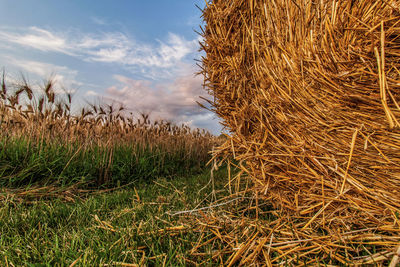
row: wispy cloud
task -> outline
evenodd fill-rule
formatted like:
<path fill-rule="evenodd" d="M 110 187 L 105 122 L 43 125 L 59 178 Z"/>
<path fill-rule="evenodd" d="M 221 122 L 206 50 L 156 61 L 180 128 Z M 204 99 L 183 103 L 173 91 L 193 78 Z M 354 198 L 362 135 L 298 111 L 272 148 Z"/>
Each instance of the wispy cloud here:
<path fill-rule="evenodd" d="M 147 81 L 145 80 L 135 80 L 125 76 L 119 75 L 114 75 L 117 84 L 106 89 L 106 96 L 121 102 L 129 108 L 139 112 L 151 113 L 152 117 L 159 119 L 161 118 L 178 122 L 184 122 L 196 127 L 203 127 L 208 123 L 209 125 L 212 114 L 198 106 L 196 102 L 200 100 L 199 96 L 207 96 L 202 87 L 202 78 L 191 74 L 186 74 L 167 84 Z"/>
<path fill-rule="evenodd" d="M 143 43 L 121 32 L 82 33 L 78 31 L 58 32 L 52 30 L 35 27 L 20 29 L 12 29 L 0 27 L 0 42 L 9 45 L 18 45 L 41 51 L 63 54 L 88 62 L 108 64 L 116 64 L 131 72 L 135 78 L 119 75 L 112 76 L 115 84 L 107 88 L 104 94 L 91 90 L 84 93 L 85 97 L 103 97 L 117 100 L 136 112 L 150 112 L 153 118 L 171 120 L 177 122 L 184 122 L 192 126 L 208 128 L 218 133 L 219 127 L 217 121 L 212 120 L 213 114 L 199 107 L 196 102 L 200 100 L 199 96 L 207 97 L 206 91 L 202 87 L 203 77 L 193 75 L 196 71 L 192 59 L 197 56 L 198 45 L 199 39 L 188 40 L 181 36 L 173 33 L 168 33 L 165 39 L 156 40 L 152 43 Z M 67 88 L 75 88 L 84 85 L 77 81 L 78 71 L 63 66 L 31 60 L 20 60 L 9 56 L 3 60 L 17 68 L 44 78 L 48 77 L 52 74 L 59 83 Z"/>
<path fill-rule="evenodd" d="M 94 97 L 92 96 L 96 97 L 100 95 L 96 92 L 92 90 L 90 90 L 86 92 L 85 95 L 85 96 L 90 97 Z"/>
<path fill-rule="evenodd" d="M 107 21 L 106 23 L 105 19 L 94 16 L 91 17 L 92 22 L 96 23 L 95 24 L 103 26 L 103 25 L 107 25 Z"/>
<path fill-rule="evenodd" d="M 43 51 L 60 52 L 66 54 L 72 55 L 68 45 L 67 41 L 64 37 L 46 30 L 40 28 L 34 27 L 30 27 L 22 33 L 17 33 L 10 31 L 0 30 L 0 38 L 1 42 L 18 44 L 22 46 L 26 46 Z"/>
<path fill-rule="evenodd" d="M 108 33 L 101 36 L 90 36 L 77 45 L 80 48 L 86 50 L 87 60 L 103 62 L 116 63 L 132 67 L 136 66 L 141 68 L 145 67 L 164 68 L 169 68 L 177 64 L 187 56 L 196 52 L 198 43 L 197 39 L 189 41 L 178 35 L 171 33 L 169 33 L 166 41 L 157 40 L 157 45 L 139 43 L 123 34 L 119 33 Z"/>
<path fill-rule="evenodd" d="M 65 66 L 60 66 L 48 63 L 36 61 L 18 59 L 7 56 L 2 58 L 9 63 L 7 64 L 13 67 L 29 74 L 32 74 L 36 76 L 36 78 L 46 79 L 50 78 L 58 85 L 58 89 L 63 88 L 70 90 L 74 90 L 78 87 L 82 86 L 83 84 L 77 80 L 78 70 L 73 70 Z M 63 90 L 59 90 L 59 92 L 63 92 Z"/>
<path fill-rule="evenodd" d="M 196 52 L 198 45 L 198 40 L 187 40 L 183 37 L 173 33 L 168 34 L 166 40 L 157 40 L 156 43 L 141 43 L 121 32 L 90 33 L 72 32 L 57 32 L 36 27 L 30 27 L 23 29 L 10 29 L 0 28 L 0 41 L 7 44 L 16 44 L 38 50 L 43 51 L 60 53 L 79 58 L 86 61 L 112 63 L 116 63 L 126 67 L 127 69 L 140 70 L 145 74 L 150 69 L 158 69 L 165 74 L 162 70 L 175 66 L 187 56 Z"/>

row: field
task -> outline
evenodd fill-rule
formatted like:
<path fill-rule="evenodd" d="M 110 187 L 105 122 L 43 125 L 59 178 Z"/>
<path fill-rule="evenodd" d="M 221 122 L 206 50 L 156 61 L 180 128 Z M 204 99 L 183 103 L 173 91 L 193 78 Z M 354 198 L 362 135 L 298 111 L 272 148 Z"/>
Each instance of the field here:
<path fill-rule="evenodd" d="M 134 115 L 125 111 L 124 107 L 112 104 L 88 105 L 75 112 L 71 111 L 72 107 L 72 95 L 68 92 L 56 94 L 57 88 L 53 81 L 45 82 L 42 88 L 33 89 L 24 80 L 19 84 L 8 85 L 3 76 L 2 89 L 0 93 L 0 123 L 2 130 L 0 134 L 0 160 L 1 186 L 18 187 L 34 183 L 45 184 L 57 183 L 63 186 L 82 182 L 86 186 L 106 187 L 129 183 L 137 179 L 144 180 L 156 177 L 200 172 L 210 158 L 209 152 L 216 143 L 216 138 L 206 131 L 198 129 L 193 130 L 184 125 L 178 126 L 166 121 L 150 121 L 149 116 L 145 114 Z"/>
<path fill-rule="evenodd" d="M 181 265 L 197 262 L 210 262 L 211 249 L 216 250 L 214 241 L 197 250 L 193 250 L 195 244 L 204 238 L 204 233 L 193 228 L 198 218 L 184 219 L 186 213 L 173 215 L 174 213 L 209 206 L 211 202 L 228 195 L 223 183 L 227 175 L 226 167 L 214 172 L 211 180 L 211 167 L 206 165 L 212 156 L 208 152 L 221 141 L 204 130 L 193 130 L 184 125 L 179 126 L 163 121 L 151 121 L 146 114 L 140 114 L 135 118 L 133 114 L 126 114 L 123 107 L 103 104 L 98 106 L 89 104 L 78 112 L 73 113 L 71 95 L 67 93 L 56 94 L 56 85 L 51 81 L 46 82 L 41 89 L 32 89 L 24 80 L 19 84 L 8 84 L 3 77 L 0 106 L 0 188 L 0 266 L 38 265 L 57 266 L 117 265 L 134 266 L 134 264 Z"/>
<path fill-rule="evenodd" d="M 50 200 L 44 191 L 39 197 L 34 189 L 28 189 L 18 194 L 6 191 L 1 193 L 0 224 L 1 233 L 0 242 L 0 266 L 36 266 L 40 264 L 46 266 L 69 266 L 74 263 L 78 266 L 136 266 L 134 265 L 179 266 L 189 265 L 195 262 L 212 264 L 211 250 L 218 249 L 218 245 L 211 243 L 194 252 L 190 252 L 196 244 L 202 240 L 204 233 L 193 227 L 195 219 L 178 216 L 172 216 L 175 212 L 195 209 L 197 205 L 208 206 L 210 200 L 211 186 L 207 186 L 204 190 L 200 191 L 209 181 L 209 172 L 203 174 L 174 178 L 175 179 L 159 178 L 149 182 L 137 183 L 133 186 L 111 190 L 97 190 L 86 193 L 69 188 L 58 189 L 57 196 L 53 196 Z M 224 194 L 222 181 L 227 172 L 221 169 L 216 176 L 216 189 L 220 191 L 216 194 L 221 198 Z"/>
<path fill-rule="evenodd" d="M 4 73 L 0 93 L 0 261 L 0 265 L 99 266 L 212 266 L 398 266 L 400 258 L 400 126 L 399 1 L 296 1 L 276 0 L 266 1 L 213 1 L 207 2 L 202 15 L 205 24 L 201 31 L 200 50 L 204 52 L 200 66 L 205 88 L 211 97 L 206 106 L 218 116 L 229 135 L 216 137 L 206 131 L 151 118 L 145 113 L 133 114 L 117 103 L 86 104 L 82 107 L 74 106 L 71 92 L 61 90 L 51 79 L 38 88 L 30 86 L 23 77 L 18 83 L 8 83 Z"/>
<path fill-rule="evenodd" d="M 238 162 L 227 160 L 230 164 L 219 166 L 210 153 L 213 148 L 223 143 L 227 138 L 213 136 L 205 131 L 190 128 L 184 125 L 178 126 L 166 121 L 151 121 L 145 113 L 135 117 L 125 111 L 123 107 L 109 104 L 97 105 L 89 104 L 77 112 L 71 112 L 71 97 L 67 92 L 56 95 L 56 85 L 51 81 L 46 82 L 41 89 L 34 90 L 25 82 L 9 85 L 3 78 L 0 100 L 1 129 L 0 136 L 0 266 L 86 266 L 90 265 L 111 266 L 203 266 L 249 264 L 255 259 L 271 266 L 275 264 L 299 265 L 303 264 L 301 251 L 296 247 L 309 239 L 272 243 L 274 236 L 291 234 L 283 229 L 281 210 L 275 208 L 267 201 L 259 201 L 250 180 L 242 179 L 243 171 L 239 171 Z M 373 263 L 379 253 L 375 244 L 375 236 L 371 236 L 372 242 L 353 243 L 351 248 L 359 251 L 357 255 L 362 263 Z M 329 257 L 320 260 L 316 258 L 314 263 L 335 265 L 346 263 L 341 252 L 332 251 Z M 269 241 L 268 254 L 258 255 Z M 392 254 L 382 255 L 384 263 Z M 284 252 L 294 246 L 292 255 Z M 274 233 L 263 238 L 264 233 Z M 399 242 L 394 236 L 393 242 Z"/>

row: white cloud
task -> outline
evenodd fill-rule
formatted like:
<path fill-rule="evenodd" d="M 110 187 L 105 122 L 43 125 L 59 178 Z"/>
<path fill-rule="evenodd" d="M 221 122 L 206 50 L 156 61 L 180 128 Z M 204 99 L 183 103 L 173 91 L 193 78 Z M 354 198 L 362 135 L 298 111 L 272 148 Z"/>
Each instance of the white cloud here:
<path fill-rule="evenodd" d="M 170 33 L 168 37 L 167 43 L 160 42 L 160 47 L 159 51 L 160 57 L 167 65 L 181 60 L 187 55 L 191 53 L 196 50 L 197 46 L 197 40 L 191 41 L 187 41 L 181 37 L 175 34 Z"/>
<path fill-rule="evenodd" d="M 3 30 L 0 31 L 0 40 L 7 43 L 14 43 L 18 44 L 22 46 L 26 46 L 37 49 L 43 51 L 47 51 L 59 52 L 71 55 L 71 52 L 68 46 L 67 41 L 65 38 L 49 31 L 40 28 L 34 27 L 30 27 L 23 33 L 16 33 Z"/>
<path fill-rule="evenodd" d="M 145 75 L 151 70 L 160 71 L 165 75 L 174 73 L 174 67 L 182 61 L 189 55 L 196 53 L 198 48 L 198 39 L 192 40 L 187 40 L 183 37 L 173 33 L 169 33 L 165 41 L 158 40 L 154 43 L 141 43 L 121 32 L 95 33 L 83 33 L 76 31 L 66 32 L 62 33 L 36 27 L 30 27 L 25 29 L 14 29 L 0 28 L 0 41 L 6 44 L 16 44 L 47 52 L 55 52 L 77 57 L 83 60 L 87 61 L 111 63 L 116 63 L 126 67 L 126 68 L 141 72 Z M 169 69 L 167 73 L 164 69 Z"/>
<path fill-rule="evenodd" d="M 8 64 L 18 69 L 28 73 L 33 74 L 42 79 L 46 79 L 51 78 L 58 86 L 58 92 L 65 92 L 60 88 L 65 88 L 73 92 L 75 88 L 79 87 L 83 84 L 77 80 L 78 71 L 69 68 L 65 66 L 60 66 L 48 63 L 36 61 L 25 60 L 17 59 L 7 56 L 3 57 L 8 63 Z"/>
<path fill-rule="evenodd" d="M 114 79 L 119 83 L 106 89 L 106 96 L 111 99 L 115 99 L 134 111 L 139 112 L 151 113 L 151 116 L 155 119 L 162 119 L 171 120 L 177 123 L 183 122 L 192 126 L 215 129 L 219 128 L 216 121 L 212 121 L 213 114 L 201 108 L 195 101 L 200 101 L 199 96 L 207 97 L 206 91 L 202 88 L 202 77 L 193 75 L 188 71 L 186 75 L 177 78 L 172 82 L 167 84 L 150 82 L 145 80 L 135 80 L 125 76 L 119 75 L 114 75 Z"/>
<path fill-rule="evenodd" d="M 193 59 L 197 54 L 199 38 L 192 40 L 187 40 L 183 37 L 169 32 L 165 40 L 157 40 L 153 43 L 142 43 L 121 32 L 91 33 L 84 34 L 78 31 L 60 32 L 34 27 L 23 29 L 12 29 L 0 27 L 0 43 L 14 46 L 16 44 L 41 51 L 60 53 L 74 57 L 89 62 L 101 62 L 105 64 L 117 64 L 130 71 L 137 77 L 143 77 L 134 79 L 120 75 L 114 75 L 115 84 L 106 89 L 104 96 L 93 90 L 86 91 L 85 97 L 104 97 L 117 100 L 137 112 L 151 112 L 152 118 L 172 120 L 178 123 L 183 122 L 195 127 L 202 127 L 212 129 L 216 132 L 219 128 L 211 113 L 199 107 L 196 102 L 200 100 L 199 96 L 208 97 L 202 86 L 203 79 L 199 76 L 195 77 L 194 74 L 197 70 L 193 67 Z M 84 85 L 77 81 L 78 72 L 67 67 L 31 60 L 20 60 L 7 56 L 3 56 L 4 61 L 17 68 L 47 79 L 51 74 L 64 88 L 74 88 Z"/>
<path fill-rule="evenodd" d="M 103 25 L 107 25 L 107 21 L 106 23 L 105 19 L 94 16 L 92 17 L 91 18 L 92 22 L 96 23 L 95 24 L 103 26 Z"/>
<path fill-rule="evenodd" d="M 100 95 L 96 92 L 92 90 L 90 90 L 86 92 L 85 95 L 86 96 L 92 97 L 93 96 L 98 96 Z"/>
<path fill-rule="evenodd" d="M 196 52 L 197 48 L 197 40 L 188 41 L 182 37 L 172 33 L 168 33 L 168 37 L 165 42 L 158 40 L 158 45 L 144 44 L 139 43 L 131 39 L 124 35 L 119 33 L 120 34 L 106 34 L 100 37 L 98 36 L 87 37 L 78 47 L 87 48 L 86 54 L 90 55 L 88 59 L 94 61 L 119 63 L 128 66 L 130 66 L 164 68 L 170 68 L 185 58 L 189 54 Z"/>

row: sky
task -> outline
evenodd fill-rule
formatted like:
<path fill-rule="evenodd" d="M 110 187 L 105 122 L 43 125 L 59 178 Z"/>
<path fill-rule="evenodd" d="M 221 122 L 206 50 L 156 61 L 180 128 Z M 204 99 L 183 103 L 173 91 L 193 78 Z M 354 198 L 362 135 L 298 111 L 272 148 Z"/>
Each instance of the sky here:
<path fill-rule="evenodd" d="M 215 134 L 220 134 L 221 127 L 215 115 L 197 105 L 196 101 L 201 101 L 200 97 L 208 97 L 206 90 L 202 87 L 203 77 L 195 74 L 200 70 L 197 65 L 203 54 L 199 50 L 201 38 L 197 33 L 202 25 L 201 12 L 198 7 L 203 8 L 205 4 L 204 0 L 98 0 L 94 1 L 84 0 L 0 0 L 0 67 L 5 69 L 9 80 L 19 79 L 22 73 L 29 82 L 38 84 L 49 77 L 53 77 L 61 87 L 74 92 L 74 101 L 80 103 L 102 101 L 113 101 L 123 104 L 136 115 L 141 112 L 149 113 L 153 119 L 163 119 L 179 123 L 185 123 L 192 127 L 204 128 Z"/>

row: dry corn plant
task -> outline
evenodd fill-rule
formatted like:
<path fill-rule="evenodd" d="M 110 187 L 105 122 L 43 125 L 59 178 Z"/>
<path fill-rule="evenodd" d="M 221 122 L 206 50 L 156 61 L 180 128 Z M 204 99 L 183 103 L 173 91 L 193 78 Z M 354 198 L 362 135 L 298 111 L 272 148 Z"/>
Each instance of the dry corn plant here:
<path fill-rule="evenodd" d="M 208 221 L 215 238 L 227 244 L 226 253 L 231 253 L 227 265 L 268 264 L 381 264 L 388 263 L 400 245 L 400 46 L 400 2 L 396 0 L 355 0 L 351 1 L 331 0 L 312 1 L 304 0 L 234 0 L 230 1 L 215 0 L 208 2 L 203 14 L 206 25 L 203 31 L 202 49 L 206 54 L 202 63 L 205 84 L 212 98 L 213 110 L 223 120 L 223 124 L 231 133 L 229 139 L 216 151 L 215 157 L 225 160 L 235 159 L 242 173 L 229 181 L 229 186 L 244 177 L 252 181 L 254 200 L 248 210 L 256 212 L 253 219 L 234 217 L 209 217 Z M 269 212 L 261 207 L 269 202 L 273 207 Z M 261 219 L 271 213 L 274 219 Z"/>

